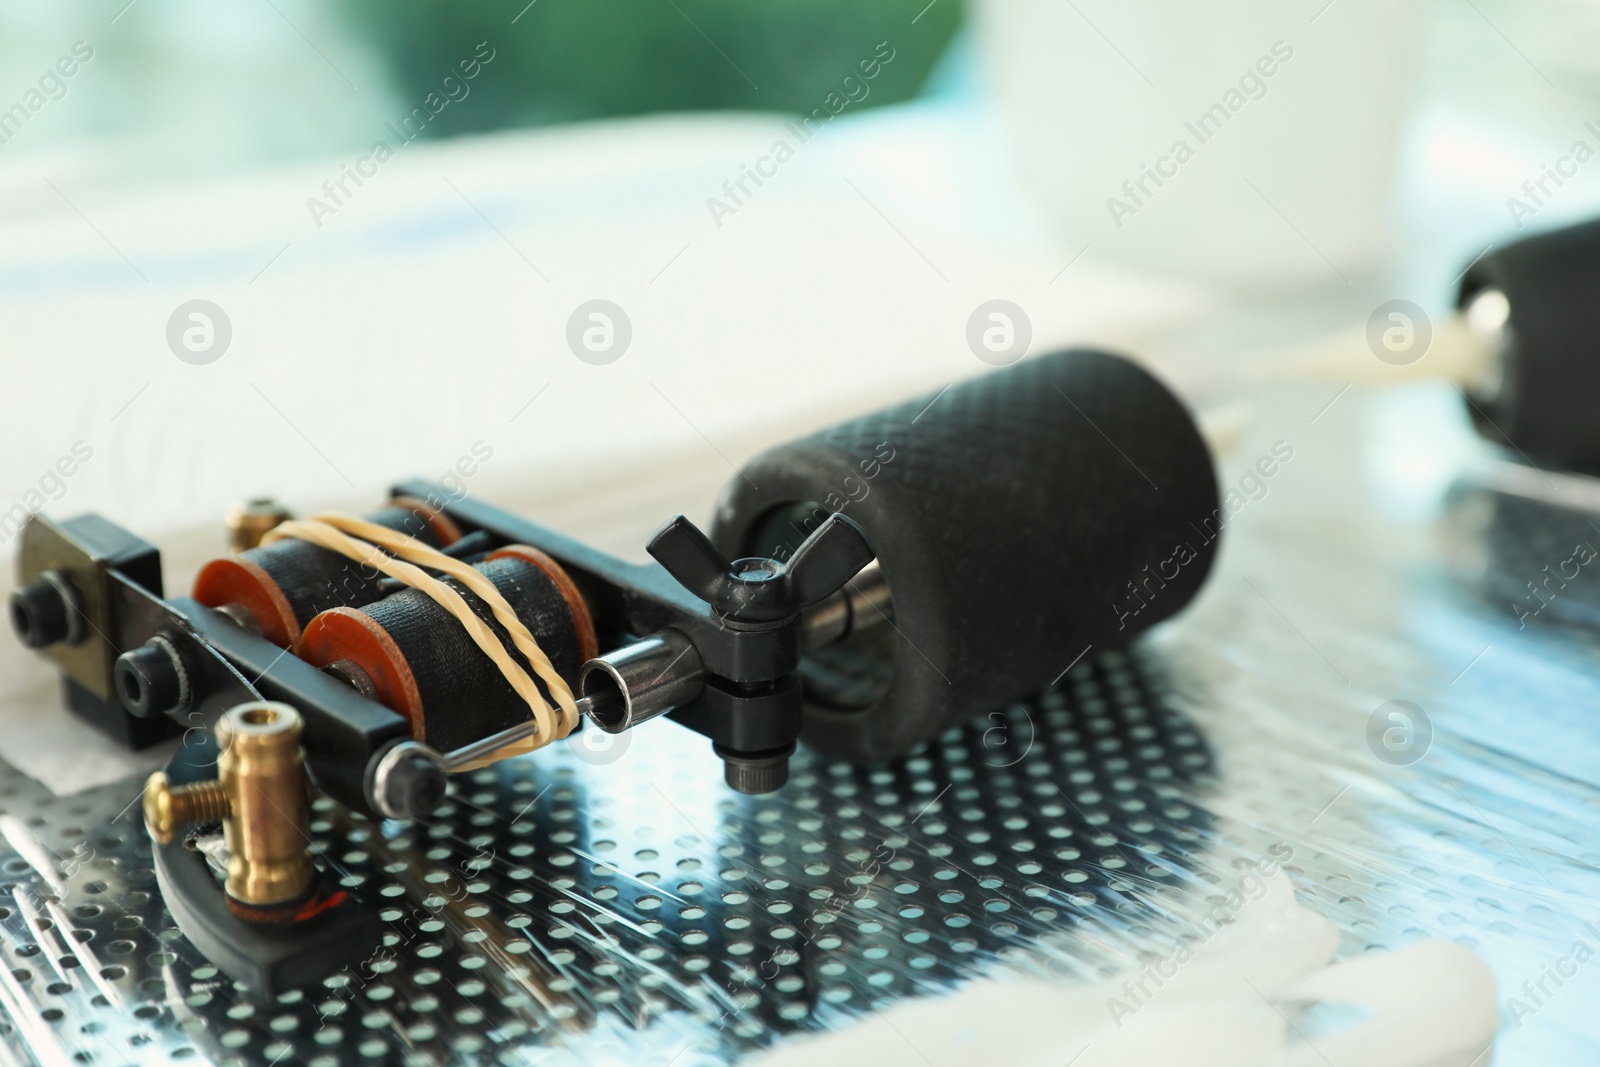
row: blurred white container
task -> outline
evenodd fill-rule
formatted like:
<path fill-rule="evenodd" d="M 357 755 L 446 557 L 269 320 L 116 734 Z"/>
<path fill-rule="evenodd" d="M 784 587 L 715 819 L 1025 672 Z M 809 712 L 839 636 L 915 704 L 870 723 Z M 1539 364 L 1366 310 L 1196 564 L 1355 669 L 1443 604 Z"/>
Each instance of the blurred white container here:
<path fill-rule="evenodd" d="M 1384 251 L 1397 136 L 1417 61 L 1417 0 L 1321 0 L 1287 5 L 1278 0 L 1220 0 L 1204 4 L 1165 0 L 979 0 L 975 6 L 980 45 L 1013 147 L 1020 180 L 1064 241 L 1091 246 L 1097 256 L 1254 288 L 1342 283 L 1371 268 Z"/>

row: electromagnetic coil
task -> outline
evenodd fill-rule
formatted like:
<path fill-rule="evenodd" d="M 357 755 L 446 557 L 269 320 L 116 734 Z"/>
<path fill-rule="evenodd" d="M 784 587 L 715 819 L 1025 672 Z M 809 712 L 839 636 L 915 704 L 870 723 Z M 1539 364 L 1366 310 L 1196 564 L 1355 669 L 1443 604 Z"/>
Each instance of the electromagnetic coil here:
<path fill-rule="evenodd" d="M 305 627 L 317 614 L 335 607 L 360 607 L 382 599 L 384 576 L 374 569 L 304 540 L 286 539 L 207 562 L 197 574 L 192 593 L 195 600 L 209 607 L 242 610 L 266 639 L 283 648 L 293 647 Z M 460 539 L 460 531 L 447 516 L 419 500 L 398 497 L 388 506 L 366 517 L 367 521 L 408 535 L 433 548 L 443 548 Z"/>
<path fill-rule="evenodd" d="M 370 682 L 373 698 L 409 720 L 413 737 L 445 753 L 529 719 L 529 708 L 500 671 L 464 631 L 458 619 L 419 589 L 406 589 L 361 607 L 334 607 L 309 621 L 295 649 L 297 656 L 317 667 L 349 675 L 353 666 Z M 562 679 L 575 686 L 580 666 L 599 652 L 590 612 L 579 590 L 559 564 L 538 549 L 515 544 L 497 551 L 473 566 L 499 591 L 548 656 Z M 529 666 L 482 601 L 457 581 L 444 577 L 492 631 L 519 665 Z"/>

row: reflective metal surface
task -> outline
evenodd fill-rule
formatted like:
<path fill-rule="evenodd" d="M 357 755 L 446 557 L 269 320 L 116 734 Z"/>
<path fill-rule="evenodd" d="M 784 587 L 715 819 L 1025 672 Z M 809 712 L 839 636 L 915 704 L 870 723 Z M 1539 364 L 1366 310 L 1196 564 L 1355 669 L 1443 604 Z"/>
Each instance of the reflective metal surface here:
<path fill-rule="evenodd" d="M 252 1060 L 397 1057 L 434 1063 L 493 1046 L 594 1041 L 593 1031 L 646 1027 L 649 1046 L 696 1041 L 694 1062 L 730 1058 L 787 1031 L 834 1023 L 875 999 L 931 990 L 1094 916 L 1160 919 L 1140 889 L 1189 883 L 1208 817 L 1177 799 L 1210 758 L 1186 719 L 1166 710 L 1139 659 L 1113 654 L 1086 662 L 1036 703 L 1008 708 L 895 767 L 853 768 L 802 755 L 789 788 L 768 799 L 729 794 L 702 739 L 663 729 L 609 765 L 584 746 L 500 764 L 455 781 L 455 796 L 428 824 L 369 823 L 321 801 L 313 829 L 318 857 L 386 910 L 391 942 L 383 952 L 319 988 L 269 1006 L 238 997 L 169 925 L 152 890 L 148 846 L 118 788 L 87 795 L 64 810 L 19 780 L 7 784 L 13 846 L 27 833 L 62 857 L 38 871 L 19 855 L 3 866 L 14 905 L 4 925 L 22 996 L 49 1012 L 44 1029 L 71 1055 L 111 1039 L 113 1063 L 137 1034 L 161 1057 L 185 1049 Z"/>
<path fill-rule="evenodd" d="M 1600 564 L 1580 564 L 1535 617 L 1518 614 L 1509 595 L 1574 557 L 1573 539 L 1600 541 L 1584 512 L 1519 494 L 1472 472 L 1483 455 L 1460 434 L 1451 400 L 1429 393 L 1377 399 L 1288 390 L 1220 474 L 1235 489 L 1278 440 L 1294 457 L 1243 483 L 1215 581 L 1192 611 L 1129 654 L 1063 649 L 1061 681 L 1032 701 L 1000 709 L 893 765 L 850 767 L 799 754 L 790 785 L 772 797 L 742 797 L 727 790 L 707 742 L 663 722 L 615 736 L 589 729 L 567 744 L 453 779 L 452 800 L 426 824 L 368 823 L 322 801 L 312 817 L 317 859 L 385 911 L 389 944 L 350 972 L 269 1004 L 252 1003 L 208 966 L 172 927 L 156 896 L 135 781 L 59 800 L 13 768 L 0 779 L 0 947 L 4 1050 L 20 1063 L 612 1063 L 690 1066 L 727 1062 L 786 1038 L 841 1025 L 884 1004 L 1004 970 L 1085 982 L 1144 953 L 1164 951 L 1238 880 L 1240 867 L 1286 843 L 1286 869 L 1303 901 L 1339 925 L 1344 957 L 1436 936 L 1462 940 L 1491 962 L 1505 1005 L 1599 920 L 1600 636 L 1587 626 Z M 1488 1064 L 1591 1063 L 1600 1048 L 1591 1011 L 1599 964 L 1505 1024 Z"/>

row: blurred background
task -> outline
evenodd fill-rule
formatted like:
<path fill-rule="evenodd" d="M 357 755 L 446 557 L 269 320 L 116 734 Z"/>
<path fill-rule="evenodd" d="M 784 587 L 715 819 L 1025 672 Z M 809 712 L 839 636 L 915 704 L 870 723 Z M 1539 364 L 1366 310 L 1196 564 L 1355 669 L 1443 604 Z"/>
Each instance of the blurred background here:
<path fill-rule="evenodd" d="M 0 4 L 0 351 L 11 386 L 0 399 L 9 430 L 0 501 L 23 501 L 43 469 L 80 439 L 98 452 L 72 483 L 73 498 L 139 523 L 182 528 L 249 490 L 331 502 L 413 470 L 444 469 L 481 438 L 498 451 L 495 469 L 590 481 L 621 456 L 722 455 L 721 472 L 771 434 L 982 371 L 966 329 L 980 305 L 1002 299 L 1026 316 L 1029 348 L 1092 341 L 1138 352 L 1195 395 L 1227 390 L 1231 366 L 1403 298 L 1440 312 L 1464 266 L 1493 243 L 1587 215 L 1600 195 L 1600 167 L 1525 192 L 1580 139 L 1598 148 L 1594 7 L 1557 0 L 1231 0 L 1218 4 L 923 0 L 741 4 L 718 0 L 371 2 L 6 2 Z M 568 326 L 593 299 L 622 311 L 626 352 L 604 365 L 574 357 Z M 197 299 L 207 302 L 204 362 L 174 358 Z M 370 427 L 405 427 L 374 444 Z"/>

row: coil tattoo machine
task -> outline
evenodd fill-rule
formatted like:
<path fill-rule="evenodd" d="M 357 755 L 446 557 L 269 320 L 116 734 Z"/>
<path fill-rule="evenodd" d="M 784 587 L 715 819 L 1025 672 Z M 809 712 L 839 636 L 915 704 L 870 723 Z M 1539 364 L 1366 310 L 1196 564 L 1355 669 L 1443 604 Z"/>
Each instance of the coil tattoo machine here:
<path fill-rule="evenodd" d="M 661 715 L 709 738 L 732 790 L 754 794 L 782 788 L 797 741 L 853 762 L 894 759 L 945 729 L 1052 682 L 1084 650 L 1114 647 L 1182 608 L 1202 585 L 1215 551 L 1219 507 L 1212 461 L 1191 416 L 1166 388 L 1132 362 L 1095 351 L 1070 351 L 1042 357 L 772 449 L 751 462 L 720 499 L 709 535 L 679 515 L 648 542 L 652 565 L 623 562 L 477 499 L 457 499 L 438 485 L 405 483 L 373 514 L 295 520 L 266 508 L 237 516 L 235 552 L 204 565 L 189 596 L 166 596 L 157 549 L 99 516 L 32 520 L 23 538 L 11 615 L 18 637 L 60 668 L 67 707 L 133 747 L 181 736 L 171 763 L 148 781 L 143 805 L 160 888 L 177 924 L 198 949 L 243 984 L 269 993 L 310 982 L 371 950 L 383 928 L 368 904 L 324 874 L 308 851 L 307 806 L 313 790 L 372 819 L 425 819 L 446 797 L 448 776 L 557 742 L 579 727 L 622 733 Z"/>

